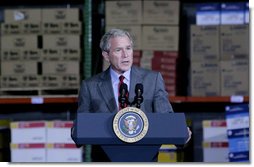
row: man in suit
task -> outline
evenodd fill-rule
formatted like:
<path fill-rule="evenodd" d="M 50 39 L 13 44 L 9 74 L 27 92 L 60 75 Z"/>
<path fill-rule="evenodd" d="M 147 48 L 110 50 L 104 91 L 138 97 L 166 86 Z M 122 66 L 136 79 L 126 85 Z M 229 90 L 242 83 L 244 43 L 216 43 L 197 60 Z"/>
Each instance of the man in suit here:
<path fill-rule="evenodd" d="M 143 94 L 144 99 L 140 109 L 145 112 L 156 113 L 169 113 L 174 112 L 168 98 L 168 94 L 165 89 L 163 78 L 159 72 L 148 70 L 133 66 L 133 42 L 132 38 L 128 32 L 118 29 L 110 29 L 102 38 L 100 42 L 100 47 L 102 51 L 102 55 L 105 60 L 110 63 L 110 67 L 105 71 L 90 78 L 82 82 L 79 94 L 78 103 L 78 112 L 103 113 L 101 112 L 116 113 L 119 111 L 118 94 L 119 76 L 124 76 L 123 82 L 127 84 L 129 95 L 129 101 L 133 101 L 135 96 L 135 85 L 139 83 L 143 84 L 144 93 Z M 92 161 L 109 161 L 107 156 L 99 146 L 92 146 Z"/>

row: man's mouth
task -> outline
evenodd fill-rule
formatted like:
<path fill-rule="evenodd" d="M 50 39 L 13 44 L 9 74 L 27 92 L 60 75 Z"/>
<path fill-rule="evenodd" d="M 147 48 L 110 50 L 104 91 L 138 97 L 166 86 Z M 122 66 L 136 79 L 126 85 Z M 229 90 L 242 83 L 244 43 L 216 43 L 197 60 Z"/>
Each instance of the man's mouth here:
<path fill-rule="evenodd" d="M 128 61 L 122 61 L 123 64 L 128 64 L 130 62 Z"/>

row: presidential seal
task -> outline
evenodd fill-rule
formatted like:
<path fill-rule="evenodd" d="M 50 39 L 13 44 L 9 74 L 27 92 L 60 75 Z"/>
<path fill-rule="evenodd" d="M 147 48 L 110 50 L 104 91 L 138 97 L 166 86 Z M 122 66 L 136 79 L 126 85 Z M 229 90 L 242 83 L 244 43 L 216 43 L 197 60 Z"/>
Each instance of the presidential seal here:
<path fill-rule="evenodd" d="M 141 110 L 137 108 L 133 107 L 126 107 L 118 112 L 115 116 L 113 120 L 113 129 L 117 137 L 121 140 L 128 143 L 133 143 L 138 141 L 142 139 L 146 134 L 148 130 L 148 126 L 149 126 L 148 120 L 144 112 Z"/>

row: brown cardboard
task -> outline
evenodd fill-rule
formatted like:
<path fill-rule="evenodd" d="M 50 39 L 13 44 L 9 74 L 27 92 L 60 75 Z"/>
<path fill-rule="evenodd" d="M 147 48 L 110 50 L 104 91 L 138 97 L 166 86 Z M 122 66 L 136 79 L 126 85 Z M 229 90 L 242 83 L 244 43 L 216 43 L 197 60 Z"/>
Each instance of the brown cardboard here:
<path fill-rule="evenodd" d="M 203 26 L 191 25 L 191 29 L 190 50 L 191 50 L 190 57 L 191 61 L 216 60 L 218 61 L 220 59 L 219 54 L 219 26 Z"/>
<path fill-rule="evenodd" d="M 143 24 L 148 24 L 167 25 L 178 25 L 179 21 L 179 17 L 180 3 L 179 1 L 169 1 L 154 0 L 150 1 L 144 1 L 143 4 Z"/>
<path fill-rule="evenodd" d="M 190 95 L 193 96 L 219 96 L 220 94 L 220 65 L 218 61 L 204 61 L 200 62 L 191 62 L 191 69 L 190 76 L 191 80 L 190 87 Z"/>
<path fill-rule="evenodd" d="M 221 61 L 221 84 L 220 82 L 221 88 L 221 96 L 225 96 L 238 95 L 248 96 L 249 94 L 249 81 L 250 83 L 249 76 L 249 64 L 248 60 L 224 60 L 226 61 Z"/>

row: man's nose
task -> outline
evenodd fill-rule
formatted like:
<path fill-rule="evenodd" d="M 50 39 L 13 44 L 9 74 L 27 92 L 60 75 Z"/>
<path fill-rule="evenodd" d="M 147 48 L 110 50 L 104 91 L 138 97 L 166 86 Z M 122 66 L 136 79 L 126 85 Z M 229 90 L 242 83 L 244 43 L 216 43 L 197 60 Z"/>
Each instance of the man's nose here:
<path fill-rule="evenodd" d="M 128 51 L 125 49 L 123 49 L 122 52 L 123 57 L 128 57 Z"/>

